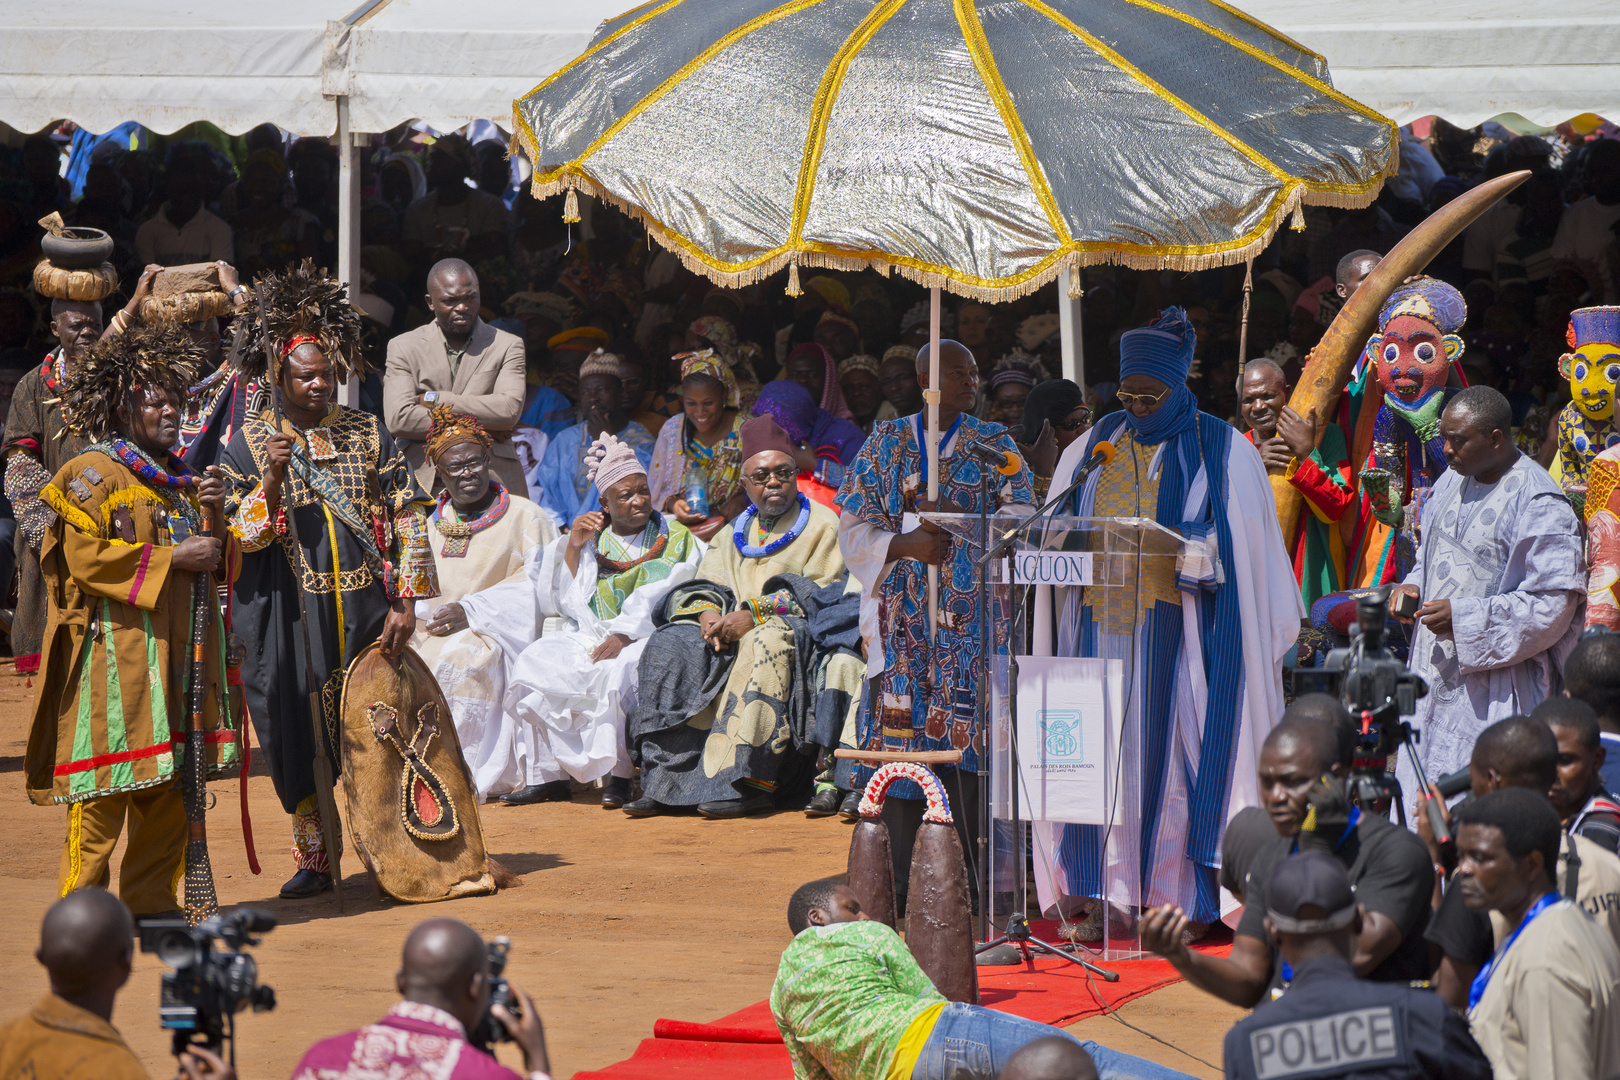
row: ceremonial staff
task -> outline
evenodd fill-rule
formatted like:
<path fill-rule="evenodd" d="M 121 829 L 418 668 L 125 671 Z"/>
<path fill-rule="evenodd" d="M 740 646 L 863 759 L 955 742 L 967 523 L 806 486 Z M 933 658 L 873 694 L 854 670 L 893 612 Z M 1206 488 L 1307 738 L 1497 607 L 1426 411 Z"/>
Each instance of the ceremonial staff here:
<path fill-rule="evenodd" d="M 188 829 L 184 859 L 185 911 L 188 922 L 194 926 L 219 911 L 206 836 L 206 771 L 204 756 L 206 746 L 205 711 L 207 692 L 206 646 L 208 626 L 213 609 L 213 582 L 210 573 L 203 571 L 194 575 L 191 640 L 190 705 L 186 729 L 185 761 L 180 783 Z M 202 534 L 211 535 L 215 530 L 214 516 L 210 507 L 199 499 L 202 517 Z M 228 688 L 221 684 L 221 719 L 228 715 Z"/>
<path fill-rule="evenodd" d="M 287 503 L 287 482 L 293 471 L 289 464 L 281 495 L 288 536 L 293 555 L 288 559 L 294 573 L 305 666 L 305 679 L 315 746 L 313 768 L 320 827 L 339 913 L 343 911 L 343 895 L 340 865 L 341 828 L 334 797 L 335 773 L 327 750 L 324 716 L 320 700 L 320 687 L 312 685 L 315 668 L 309 628 L 309 616 L 303 583 L 298 573 L 297 552 L 302 551 L 296 517 Z M 265 372 L 271 384 L 274 424 L 278 434 L 285 428 L 282 393 L 262 296 L 257 301 L 267 367 Z M 305 484 L 318 499 L 312 485 Z"/>

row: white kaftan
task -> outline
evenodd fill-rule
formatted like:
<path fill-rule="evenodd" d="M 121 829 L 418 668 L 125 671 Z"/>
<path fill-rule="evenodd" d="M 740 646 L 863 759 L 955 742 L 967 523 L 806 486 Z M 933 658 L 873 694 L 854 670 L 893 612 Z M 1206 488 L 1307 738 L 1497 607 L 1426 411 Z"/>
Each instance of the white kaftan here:
<path fill-rule="evenodd" d="M 627 777 L 633 774 L 625 742 L 625 716 L 635 706 L 639 659 L 653 627 L 653 613 L 670 590 L 693 579 L 707 547 L 694 536 L 686 558 L 659 581 L 642 584 L 627 596 L 618 615 L 603 621 L 589 604 L 598 584 L 598 564 L 589 547 L 580 553 L 577 572 L 570 575 L 564 558 L 569 537 L 565 534 L 546 546 L 533 577 L 536 601 L 543 615 L 567 620 L 523 651 L 514 668 L 505 704 L 527 729 L 536 753 L 527 783 L 541 784 L 569 777 L 586 784 L 608 775 Z M 622 633 L 632 641 L 613 659 L 592 663 L 591 654 L 610 634 Z M 637 541 L 618 538 L 630 558 L 639 557 L 644 550 Z"/>
<path fill-rule="evenodd" d="M 523 764 L 532 754 L 522 727 L 510 712 L 502 708 L 509 671 L 521 650 L 539 635 L 540 619 L 528 575 L 530 564 L 557 534 L 549 516 L 530 499 L 509 495 L 509 506 L 500 519 L 469 537 L 465 555 L 449 558 L 443 553 L 446 538 L 432 521 L 427 530 L 440 580 L 440 596 L 416 603 L 418 626 L 411 644 L 436 677 L 449 705 L 481 801 L 525 786 Z M 459 602 L 468 619 L 468 628 L 446 637 L 429 636 L 425 628 L 433 612 L 449 602 Z"/>

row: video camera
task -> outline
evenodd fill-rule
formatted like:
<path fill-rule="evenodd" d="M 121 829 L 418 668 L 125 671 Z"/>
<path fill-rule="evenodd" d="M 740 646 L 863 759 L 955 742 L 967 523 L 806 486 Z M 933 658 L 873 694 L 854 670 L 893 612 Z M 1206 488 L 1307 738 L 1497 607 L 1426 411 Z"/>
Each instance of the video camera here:
<path fill-rule="evenodd" d="M 1354 763 L 1349 784 L 1351 796 L 1366 810 L 1386 814 L 1393 803 L 1404 825 L 1406 821 L 1398 783 L 1387 768 L 1389 758 L 1406 746 L 1416 775 L 1426 791 L 1429 783 L 1411 746 L 1419 736 L 1403 718 L 1414 714 L 1417 700 L 1428 693 L 1428 684 L 1393 656 L 1386 646 L 1390 588 L 1372 590 L 1357 599 L 1357 629 L 1348 647 L 1331 650 L 1322 668 L 1293 670 L 1292 685 L 1295 696 L 1319 692 L 1338 697 L 1359 725 Z"/>
<path fill-rule="evenodd" d="M 489 999 L 483 1015 L 469 1036 L 469 1043 L 491 1054 L 495 1043 L 512 1041 L 513 1036 L 504 1024 L 494 1016 L 492 1011 L 495 1006 L 503 1006 L 516 1020 L 521 1014 L 520 1006 L 504 975 L 511 939 L 501 936 L 486 944 L 489 968 Z"/>
<path fill-rule="evenodd" d="M 273 988 L 259 984 L 256 961 L 242 949 L 262 942 L 252 934 L 268 932 L 276 926 L 275 916 L 261 909 L 244 906 L 229 913 L 214 914 L 192 928 L 184 918 L 150 919 L 140 924 L 140 947 L 174 970 L 162 975 L 159 1011 L 160 1026 L 173 1032 L 173 1052 L 177 1055 L 197 1044 L 219 1053 L 228 1037 L 232 1041 L 231 1061 L 234 1068 L 234 1014 L 250 1006 L 256 1012 L 274 1009 L 276 1003 Z"/>

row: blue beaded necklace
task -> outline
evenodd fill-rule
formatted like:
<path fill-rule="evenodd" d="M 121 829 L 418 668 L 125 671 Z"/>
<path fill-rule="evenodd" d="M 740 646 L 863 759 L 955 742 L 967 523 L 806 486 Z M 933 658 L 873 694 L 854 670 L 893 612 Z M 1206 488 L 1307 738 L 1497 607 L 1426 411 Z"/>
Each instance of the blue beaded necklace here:
<path fill-rule="evenodd" d="M 758 514 L 758 507 L 751 505 L 736 519 L 733 528 L 733 541 L 739 553 L 746 558 L 759 558 L 772 556 L 790 544 L 802 534 L 810 518 L 810 502 L 803 493 L 797 495 L 800 509 L 798 516 L 794 524 L 784 535 L 761 546 L 751 545 L 746 541 L 749 527 Z"/>

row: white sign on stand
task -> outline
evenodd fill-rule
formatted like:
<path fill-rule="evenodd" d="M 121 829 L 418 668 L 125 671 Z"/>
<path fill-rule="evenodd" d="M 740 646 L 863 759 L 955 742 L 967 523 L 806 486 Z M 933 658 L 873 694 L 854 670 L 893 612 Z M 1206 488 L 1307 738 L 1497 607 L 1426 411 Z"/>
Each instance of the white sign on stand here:
<path fill-rule="evenodd" d="M 1014 579 L 1017 584 L 1064 586 L 1089 586 L 1093 584 L 1093 552 L 1043 551 L 1020 551 L 1013 556 Z"/>
<path fill-rule="evenodd" d="M 1020 657 L 1017 707 L 1018 795 L 1025 820 L 1104 825 L 1108 823 L 1123 708 L 1124 662 L 1092 658 Z"/>

